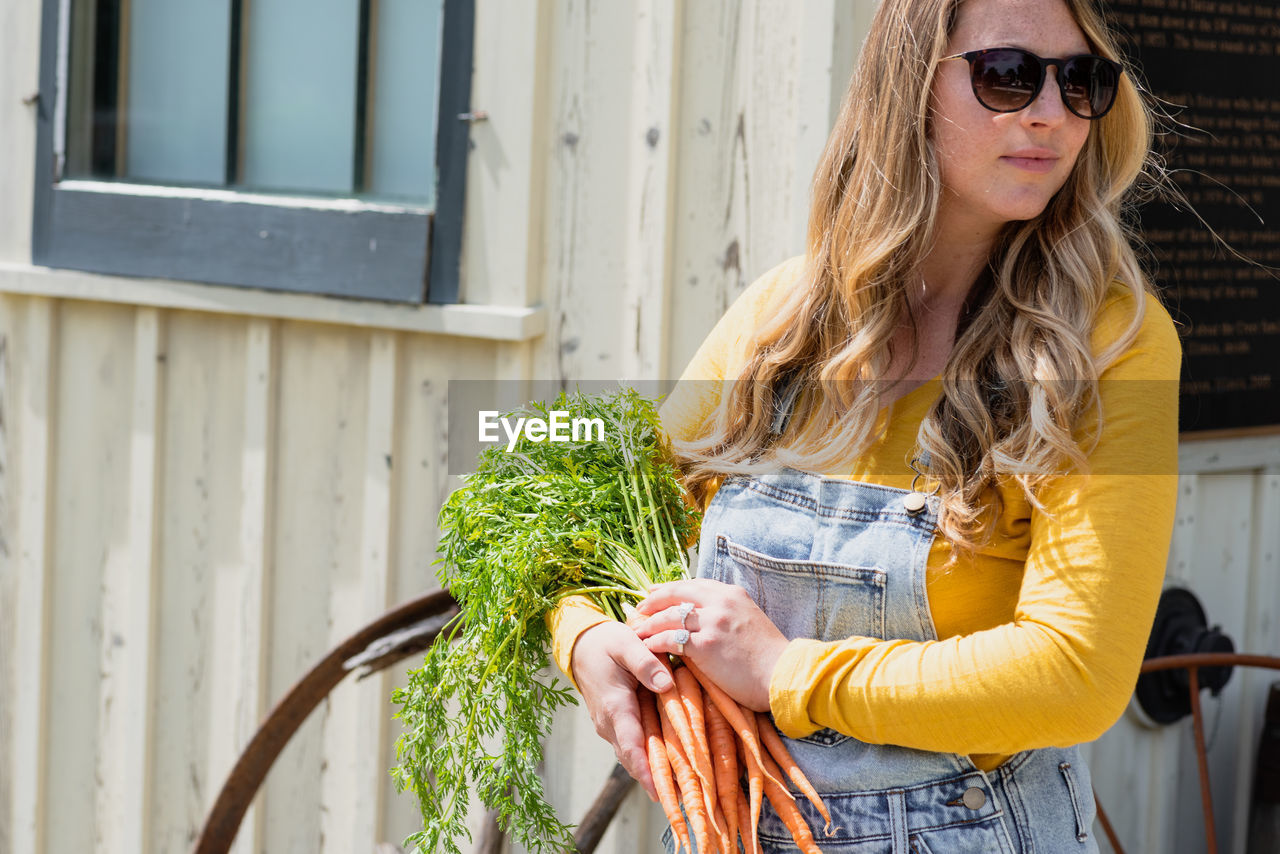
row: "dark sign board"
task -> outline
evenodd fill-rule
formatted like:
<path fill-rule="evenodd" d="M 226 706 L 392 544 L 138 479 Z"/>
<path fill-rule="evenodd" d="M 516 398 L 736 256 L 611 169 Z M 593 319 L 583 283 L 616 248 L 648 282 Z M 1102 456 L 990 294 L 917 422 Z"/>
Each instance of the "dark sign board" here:
<path fill-rule="evenodd" d="M 1150 203 L 1142 211 L 1142 228 L 1154 254 L 1154 274 L 1180 327 L 1184 352 L 1181 406 L 1181 430 L 1200 431 L 1280 425 L 1280 251 L 1280 5 L 1271 0 L 1238 3 L 1233 0 L 1112 0 L 1108 5 L 1152 91 L 1181 126 L 1163 138 L 1172 177 L 1200 218 L 1165 203 Z M 1230 249 L 1216 241 L 1210 229 L 1218 233 Z"/>

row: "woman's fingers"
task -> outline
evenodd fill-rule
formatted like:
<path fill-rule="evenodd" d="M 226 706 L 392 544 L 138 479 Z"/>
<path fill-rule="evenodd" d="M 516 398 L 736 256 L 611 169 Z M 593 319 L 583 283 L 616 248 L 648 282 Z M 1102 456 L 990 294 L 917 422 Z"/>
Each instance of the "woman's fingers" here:
<path fill-rule="evenodd" d="M 671 655 L 682 656 L 693 654 L 696 644 L 697 634 L 686 630 L 676 629 L 657 632 L 644 638 L 644 644 L 652 652 L 656 654 L 666 653 Z"/>
<path fill-rule="evenodd" d="M 701 609 L 713 608 L 740 589 L 708 579 L 695 579 L 665 583 L 651 588 L 648 596 L 637 605 L 635 616 L 628 620 L 628 624 L 642 640 L 665 632 L 669 633 L 682 630 L 693 634 L 705 627 Z M 673 634 L 662 650 L 669 652 L 679 649 L 680 642 Z M 650 646 L 657 653 L 657 648 Z"/>
<path fill-rule="evenodd" d="M 571 655 L 571 667 L 575 683 L 588 701 L 587 692 L 594 686 L 625 685 L 633 690 L 637 682 L 658 694 L 674 687 L 670 669 L 666 663 L 645 648 L 633 631 L 620 623 L 608 621 L 588 629 L 578 638 Z"/>
<path fill-rule="evenodd" d="M 617 708 L 612 717 L 612 738 L 608 739 L 613 746 L 617 759 L 634 779 L 644 788 L 651 800 L 658 802 L 657 793 L 648 760 L 645 735 L 640 721 L 638 703 L 633 691 L 624 708 Z"/>
<path fill-rule="evenodd" d="M 597 733 L 612 745 L 618 760 L 655 801 L 657 796 L 648 762 L 645 741 L 636 694 L 637 682 L 658 693 L 674 689 L 674 681 L 665 660 L 648 650 L 632 631 L 620 623 L 609 621 L 588 629 L 578 639 L 571 654 L 571 669 Z"/>
<path fill-rule="evenodd" d="M 614 659 L 634 676 L 638 682 L 655 693 L 662 693 L 672 689 L 675 685 L 671 672 L 666 663 L 654 654 L 642 644 L 626 643 L 614 652 Z"/>
<path fill-rule="evenodd" d="M 692 602 L 696 605 L 704 604 L 709 598 L 713 598 L 729 585 L 709 579 L 689 579 L 655 585 L 648 591 L 648 595 L 636 605 L 636 609 L 638 613 L 648 616 L 686 601 Z"/>
<path fill-rule="evenodd" d="M 627 623 L 642 640 L 662 631 L 682 629 L 692 632 L 698 631 L 701 626 L 698 609 L 693 602 L 684 601 L 658 611 L 649 617 L 637 616 Z"/>
<path fill-rule="evenodd" d="M 637 610 L 646 615 L 631 622 L 631 628 L 651 653 L 659 657 L 665 654 L 679 656 L 698 665 L 739 703 L 755 710 L 769 709 L 769 690 L 773 668 L 788 641 L 742 587 L 704 579 L 696 579 L 655 586 Z"/>

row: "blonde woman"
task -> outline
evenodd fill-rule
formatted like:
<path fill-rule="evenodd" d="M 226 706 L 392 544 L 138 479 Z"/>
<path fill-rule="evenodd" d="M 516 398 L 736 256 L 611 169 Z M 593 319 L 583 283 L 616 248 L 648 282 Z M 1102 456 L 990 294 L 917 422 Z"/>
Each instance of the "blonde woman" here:
<path fill-rule="evenodd" d="M 1094 0 L 882 0 L 816 177 L 806 253 L 769 271 L 734 304 L 703 345 L 661 413 L 692 495 L 704 505 L 697 579 L 654 588 L 630 626 L 608 621 L 576 602 L 553 616 L 557 661 L 573 677 L 601 734 L 653 797 L 632 694 L 637 681 L 659 692 L 670 687 L 666 653 L 690 658 L 746 707 L 767 711 L 834 814 L 833 837 L 803 799 L 798 802 L 823 850 L 905 852 L 1096 852 L 1091 781 L 1077 745 L 1098 738 L 1121 714 L 1133 689 L 1162 582 L 1175 502 L 1178 341 L 1169 316 L 1151 295 L 1121 222 L 1122 206 L 1149 158 L 1151 119 Z M 766 851 L 794 851 L 788 833 L 767 806 L 759 830 Z"/>

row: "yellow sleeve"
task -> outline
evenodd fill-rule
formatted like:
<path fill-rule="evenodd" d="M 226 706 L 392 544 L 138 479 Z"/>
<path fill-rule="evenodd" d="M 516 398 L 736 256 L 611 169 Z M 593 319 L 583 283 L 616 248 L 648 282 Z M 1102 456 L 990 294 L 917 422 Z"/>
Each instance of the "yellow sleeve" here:
<path fill-rule="evenodd" d="M 757 279 L 737 298 L 700 346 L 671 393 L 666 397 L 658 412 L 662 429 L 668 437 L 691 439 L 718 405 L 728 370 L 736 373 L 751 345 L 752 332 L 781 288 L 791 285 L 802 268 L 803 256 L 796 256 L 776 266 Z M 552 635 L 552 657 L 572 683 L 571 660 L 573 647 L 582 632 L 609 618 L 583 597 L 569 597 L 547 614 L 546 623 Z"/>
<path fill-rule="evenodd" d="M 1089 458 L 1089 474 L 1064 476 L 1039 495 L 1047 512 L 1032 511 L 1030 544 L 1013 622 L 939 641 L 922 642 L 854 637 L 837 643 L 798 639 L 787 646 L 771 677 L 771 707 L 781 731 L 798 738 L 826 726 L 864 741 L 967 754 L 1007 754 L 1044 746 L 1067 746 L 1096 739 L 1120 717 L 1134 688 L 1162 584 L 1175 512 L 1177 475 L 1177 405 L 1180 347 L 1171 319 L 1155 299 L 1147 296 L 1146 315 L 1135 342 L 1100 379 L 1104 430 Z M 1104 309 L 1093 343 L 1114 341 L 1132 315 L 1132 299 L 1118 299 Z"/>
<path fill-rule="evenodd" d="M 555 608 L 548 612 L 546 622 L 552 637 L 552 656 L 561 670 L 576 689 L 577 685 L 573 678 L 571 667 L 573 647 L 580 635 L 592 627 L 611 619 L 584 596 L 570 596 L 560 601 Z"/>

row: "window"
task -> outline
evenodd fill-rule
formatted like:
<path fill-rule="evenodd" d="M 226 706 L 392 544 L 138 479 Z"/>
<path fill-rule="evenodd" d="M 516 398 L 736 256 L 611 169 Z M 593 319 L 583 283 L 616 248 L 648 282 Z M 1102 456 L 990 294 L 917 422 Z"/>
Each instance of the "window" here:
<path fill-rule="evenodd" d="M 456 302 L 469 108 L 474 0 L 45 0 L 33 261 L 44 266 L 404 302 Z"/>

